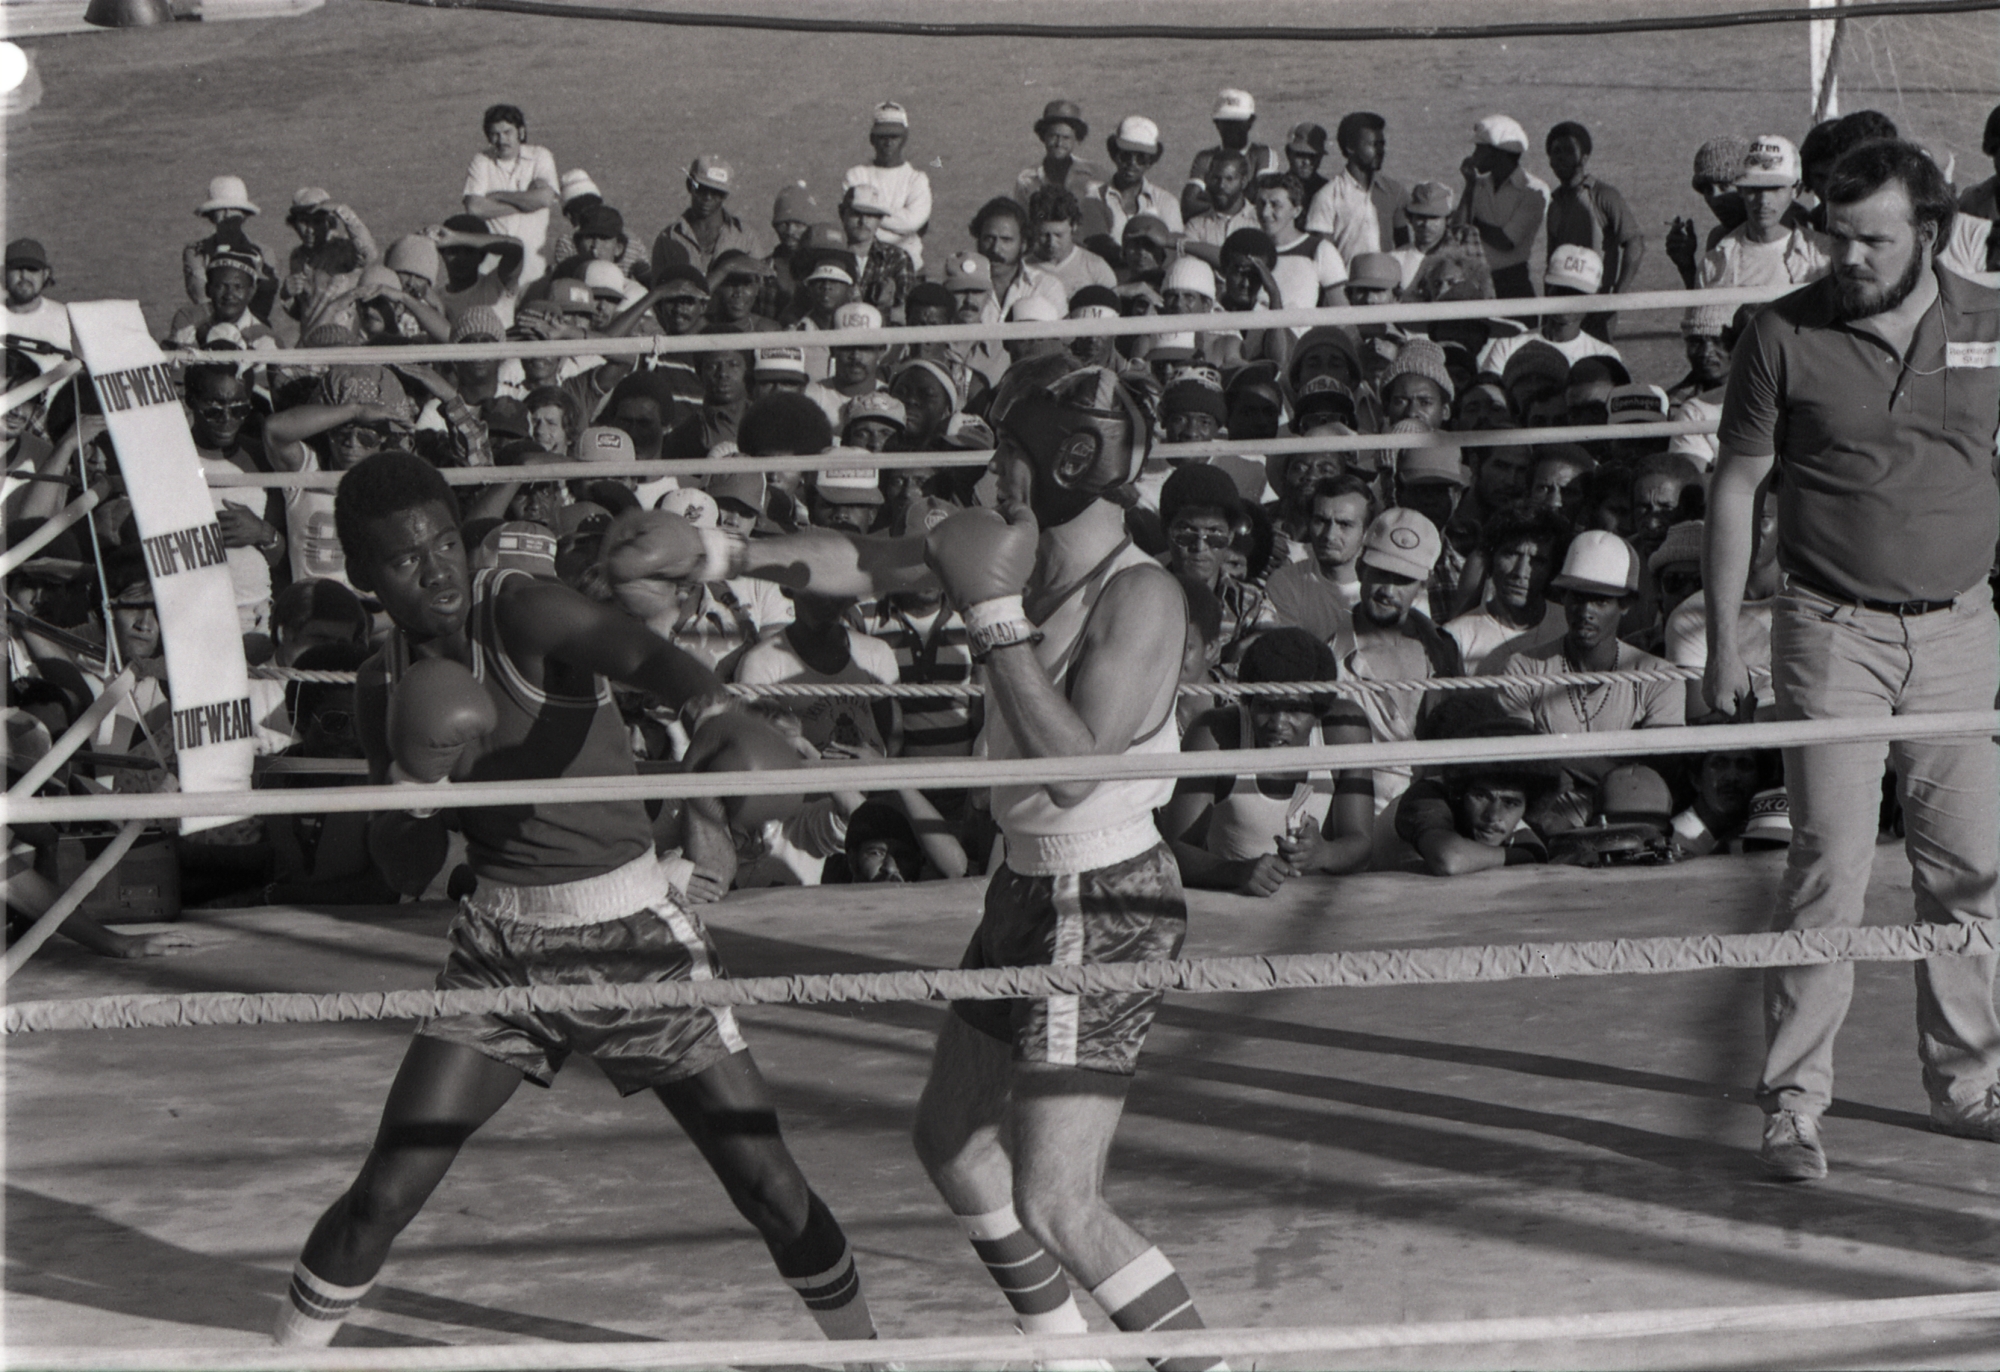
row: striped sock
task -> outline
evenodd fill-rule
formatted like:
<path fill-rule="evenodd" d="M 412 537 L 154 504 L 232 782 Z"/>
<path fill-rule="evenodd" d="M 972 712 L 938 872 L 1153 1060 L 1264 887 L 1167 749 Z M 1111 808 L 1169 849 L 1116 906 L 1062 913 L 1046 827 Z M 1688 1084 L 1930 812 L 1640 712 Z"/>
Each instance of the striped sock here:
<path fill-rule="evenodd" d="M 976 1252 L 1015 1311 L 1023 1334 L 1085 1333 L 1088 1326 L 1076 1304 L 1060 1265 L 1036 1240 L 1027 1234 L 1011 1204 L 986 1214 L 958 1216 Z"/>
<path fill-rule="evenodd" d="M 329 1345 L 345 1320 L 373 1284 L 373 1278 L 357 1286 L 345 1287 L 330 1283 L 310 1272 L 301 1260 L 295 1262 L 287 1297 L 282 1304 L 273 1333 L 273 1342 L 279 1346 L 325 1347 Z"/>
<path fill-rule="evenodd" d="M 1205 1328 L 1181 1277 L 1156 1246 L 1143 1253 L 1090 1291 L 1118 1328 L 1130 1332 Z M 1218 1357 L 1195 1356 L 1149 1360 L 1159 1372 L 1227 1372 L 1227 1363 Z"/>
<path fill-rule="evenodd" d="M 810 1194 L 807 1224 L 800 1236 L 782 1250 L 772 1249 L 780 1273 L 797 1292 L 811 1315 L 829 1340 L 864 1340 L 878 1337 L 848 1240 L 835 1217 L 816 1194 Z"/>

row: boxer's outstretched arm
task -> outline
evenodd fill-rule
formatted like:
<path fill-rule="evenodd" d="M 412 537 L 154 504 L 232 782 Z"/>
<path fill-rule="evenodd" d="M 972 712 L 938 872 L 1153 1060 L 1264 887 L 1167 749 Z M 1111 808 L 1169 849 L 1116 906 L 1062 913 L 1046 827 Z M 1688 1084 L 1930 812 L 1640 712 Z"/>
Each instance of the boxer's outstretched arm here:
<path fill-rule="evenodd" d="M 1186 609 L 1178 583 L 1164 573 L 1140 569 L 1117 577 L 1109 584 L 1091 616 L 1066 695 L 1052 682 L 1028 643 L 997 647 L 987 657 L 988 709 L 1000 710 L 1024 757 L 1067 757 L 1120 754 L 1146 729 L 1172 709 L 1186 632 Z M 1057 805 L 1073 807 L 1091 794 L 1097 782 L 1052 783 L 1046 788 Z"/>
<path fill-rule="evenodd" d="M 675 582 L 753 576 L 796 589 L 865 598 L 932 586 L 935 582 L 924 562 L 924 539 L 862 537 L 824 529 L 809 529 L 768 539 L 745 540 L 739 535 L 714 529 L 699 529 L 670 512 L 633 510 L 619 515 L 605 535 L 601 562 L 609 585 L 628 607 L 642 613 Z"/>
<path fill-rule="evenodd" d="M 516 578 L 498 601 L 499 629 L 515 658 L 551 660 L 651 693 L 677 711 L 689 700 L 720 690 L 720 681 L 707 666 L 651 631 L 632 617 L 595 601 L 560 583 Z"/>

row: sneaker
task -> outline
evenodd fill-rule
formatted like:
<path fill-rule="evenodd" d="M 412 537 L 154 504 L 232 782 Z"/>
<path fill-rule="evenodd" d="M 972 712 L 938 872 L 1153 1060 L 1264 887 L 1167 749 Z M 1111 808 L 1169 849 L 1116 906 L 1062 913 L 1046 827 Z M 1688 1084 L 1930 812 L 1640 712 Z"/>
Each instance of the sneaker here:
<path fill-rule="evenodd" d="M 1955 1107 L 1945 1102 L 1934 1102 L 1931 1108 L 1931 1126 L 1934 1131 L 1953 1136 L 1991 1142 L 2000 1142 L 2000 1084 L 1996 1084 L 1983 1096 L 1963 1107 Z"/>
<path fill-rule="evenodd" d="M 1781 1110 L 1767 1117 L 1760 1157 L 1773 1178 L 1790 1181 L 1822 1180 L 1828 1173 L 1826 1157 L 1820 1140 L 1817 1117 L 1793 1110 Z"/>

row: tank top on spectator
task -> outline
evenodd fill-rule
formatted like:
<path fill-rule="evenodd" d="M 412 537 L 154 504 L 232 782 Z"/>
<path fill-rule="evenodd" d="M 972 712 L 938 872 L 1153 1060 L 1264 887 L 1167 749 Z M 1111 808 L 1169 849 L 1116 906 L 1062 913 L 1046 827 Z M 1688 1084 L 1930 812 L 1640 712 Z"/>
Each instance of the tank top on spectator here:
<path fill-rule="evenodd" d="M 1284 795 L 1272 796 L 1263 791 L 1255 774 L 1235 776 L 1229 792 L 1215 803 L 1210 815 L 1205 848 L 1210 854 L 1229 861 L 1249 860 L 1276 853 L 1276 836 L 1310 828 L 1317 833 L 1325 823 L 1333 797 L 1334 778 L 1332 772 L 1312 772 Z M 1247 706 L 1238 702 L 1239 740 L 1247 750 L 1255 734 Z M 1321 727 L 1314 725 L 1305 741 L 1307 747 L 1323 744 Z"/>
<path fill-rule="evenodd" d="M 632 776 L 636 771 L 629 735 L 605 678 L 593 676 L 589 695 L 554 694 L 533 685 L 507 652 L 497 622 L 498 595 L 509 579 L 530 574 L 512 568 L 475 571 L 467 631 L 472 651 L 471 671 L 495 704 L 499 724 L 482 743 L 474 745 L 475 760 L 457 779 L 473 781 L 544 781 L 560 778 Z M 471 866 L 478 876 L 511 885 L 536 886 L 569 882 L 609 872 L 653 851 L 652 828 L 642 801 L 472 807 L 460 812 Z M 411 660 L 401 631 L 390 633 L 381 657 L 393 689 Z"/>
<path fill-rule="evenodd" d="M 1041 785 L 1000 785 L 993 788 L 991 811 L 1007 840 L 1007 865 L 1023 875 L 1075 874 L 1118 863 L 1144 852 L 1161 842 L 1151 814 L 1171 797 L 1175 785 L 1171 779 L 1103 781 L 1074 806 L 1059 806 Z M 1093 612 L 1108 586 L 1121 575 L 1163 575 L 1160 565 L 1126 539 L 1037 625 L 1043 635 L 1032 651 L 1057 690 L 1069 694 L 1070 677 Z M 1171 702 L 1158 720 L 1146 722 L 1123 755 L 1178 753 L 1179 737 Z M 1028 757 L 1010 731 L 1000 710 L 989 708 L 981 738 L 984 755 L 997 759 Z M 1149 666 L 1177 678 L 1179 657 Z M 1133 690 L 1155 691 L 1159 682 L 1138 677 L 1130 684 Z"/>
<path fill-rule="evenodd" d="M 334 491 L 325 489 L 289 488 L 283 493 L 287 520 L 288 553 L 293 580 L 330 579 L 351 587 L 346 574 L 344 556 L 334 525 Z M 317 455 L 308 446 L 302 471 L 320 471 Z"/>

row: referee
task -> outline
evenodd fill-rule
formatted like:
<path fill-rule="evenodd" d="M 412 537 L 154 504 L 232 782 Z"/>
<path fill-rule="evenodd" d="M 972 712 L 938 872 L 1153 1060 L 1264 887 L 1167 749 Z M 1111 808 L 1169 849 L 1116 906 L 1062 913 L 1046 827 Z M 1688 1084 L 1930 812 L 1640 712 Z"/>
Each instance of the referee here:
<path fill-rule="evenodd" d="M 1718 433 L 1719 457 L 1709 496 L 1704 565 L 1710 650 L 1704 690 L 1713 709 L 1741 714 L 1751 693 L 1736 632 L 1760 497 L 1768 490 L 1777 503 L 1779 564 L 1786 577 L 1771 627 L 1774 688 L 1779 719 L 1864 718 L 1993 708 L 2000 676 L 2000 630 L 1988 581 L 2000 528 L 1995 462 L 2000 410 L 2000 294 L 1937 267 L 1954 211 L 1949 186 L 1926 154 L 1910 143 L 1885 139 L 1855 146 L 1832 168 L 1825 194 L 1832 272 L 1759 312 L 1736 349 Z M 1928 924 L 1993 924 L 2000 849 L 1995 747 L 1981 737 L 1830 744 L 1784 750 L 1794 836 L 1774 921 L 1778 929 L 1860 926 L 1876 834 L 1885 748 L 1892 752 L 1901 787 L 1917 917 Z M 1767 1055 L 1757 1093 L 1766 1117 L 1761 1157 L 1774 1177 L 1811 1181 L 1827 1174 L 1817 1119 L 1832 1101 L 1832 1046 L 1852 996 L 1851 962 L 1766 971 Z M 2000 1142 L 2000 1022 L 1994 1008 L 1994 956 L 1929 958 L 1916 966 L 1919 1049 L 1935 1130 Z"/>

